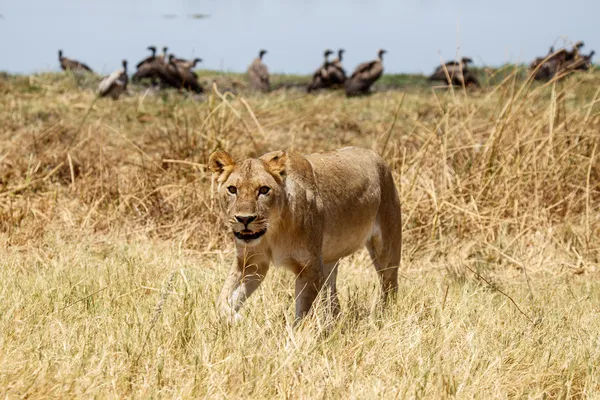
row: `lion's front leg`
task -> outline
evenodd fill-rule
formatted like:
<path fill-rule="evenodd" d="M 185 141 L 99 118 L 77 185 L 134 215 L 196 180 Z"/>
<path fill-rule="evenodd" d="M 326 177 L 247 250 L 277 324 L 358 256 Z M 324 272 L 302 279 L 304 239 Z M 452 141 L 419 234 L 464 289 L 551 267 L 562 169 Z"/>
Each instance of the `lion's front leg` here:
<path fill-rule="evenodd" d="M 296 320 L 303 318 L 310 310 L 323 284 L 323 265 L 321 260 L 313 260 L 315 261 L 310 261 L 303 265 L 297 265 L 296 268 L 295 296 L 296 300 Z"/>
<path fill-rule="evenodd" d="M 238 256 L 236 262 L 232 267 L 222 289 L 218 302 L 219 307 L 221 314 L 230 320 L 235 321 L 242 318 L 238 312 L 247 298 L 257 289 L 264 279 L 269 269 L 269 261 L 267 257 L 256 255 Z"/>

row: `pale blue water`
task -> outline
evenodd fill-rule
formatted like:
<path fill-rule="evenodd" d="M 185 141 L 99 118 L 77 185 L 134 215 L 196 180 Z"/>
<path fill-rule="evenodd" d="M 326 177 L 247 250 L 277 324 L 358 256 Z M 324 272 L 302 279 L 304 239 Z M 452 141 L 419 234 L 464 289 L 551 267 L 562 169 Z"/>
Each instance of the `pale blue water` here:
<path fill-rule="evenodd" d="M 58 70 L 57 49 L 62 48 L 66 56 L 85 62 L 98 72 L 107 73 L 119 67 L 121 59 L 126 58 L 133 64 L 148 54 L 145 48 L 151 44 L 161 47 L 165 44 L 179 57 L 202 57 L 205 61 L 199 67 L 229 71 L 244 71 L 260 47 L 268 49 L 265 61 L 272 72 L 310 74 L 320 63 L 324 47 L 348 49 L 344 64 L 349 71 L 359 63 L 374 58 L 378 47 L 387 49 L 384 65 L 387 72 L 430 72 L 443 59 L 454 59 L 460 44 L 460 53 L 471 56 L 477 65 L 497 66 L 509 62 L 526 62 L 539 55 L 544 55 L 552 43 L 564 44 L 564 39 L 585 41 L 584 53 L 593 48 L 600 51 L 600 31 L 598 24 L 600 0 L 545 1 L 509 0 L 491 2 L 471 0 L 437 1 L 439 0 L 314 1 L 250 1 L 68 0 L 0 0 L 0 70 L 21 73 Z M 187 16 L 196 13 L 209 14 L 207 19 L 194 19 Z"/>

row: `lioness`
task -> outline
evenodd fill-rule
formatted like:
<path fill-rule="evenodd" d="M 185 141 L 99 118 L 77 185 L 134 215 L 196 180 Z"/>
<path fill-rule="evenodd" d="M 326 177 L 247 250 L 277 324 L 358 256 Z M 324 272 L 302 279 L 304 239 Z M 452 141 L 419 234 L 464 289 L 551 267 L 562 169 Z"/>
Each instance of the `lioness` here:
<path fill-rule="evenodd" d="M 335 312 L 340 311 L 336 290 L 337 262 L 366 244 L 379 277 L 381 286 L 381 300 L 385 302 L 389 294 L 396 294 L 401 250 L 401 213 L 399 200 L 390 169 L 381 157 L 371 150 L 353 147 L 347 147 L 332 152 L 306 155 L 282 151 L 270 152 L 257 159 L 253 158 L 236 163 L 226 151 L 218 150 L 210 156 L 209 167 L 217 179 L 220 196 L 226 205 L 227 213 L 237 248 L 237 262 L 232 268 L 225 282 L 218 302 L 220 310 L 229 318 L 239 319 L 238 312 L 244 302 L 257 288 L 263 280 L 271 263 L 288 267 L 295 274 L 296 318 L 301 318 L 308 312 L 323 284 L 325 284 L 329 303 Z"/>

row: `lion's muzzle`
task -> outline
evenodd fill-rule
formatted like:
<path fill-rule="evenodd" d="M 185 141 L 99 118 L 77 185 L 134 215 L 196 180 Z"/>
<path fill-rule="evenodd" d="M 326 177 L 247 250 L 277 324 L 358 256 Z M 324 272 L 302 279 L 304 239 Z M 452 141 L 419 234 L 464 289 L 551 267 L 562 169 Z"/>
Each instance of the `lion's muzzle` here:
<path fill-rule="evenodd" d="M 235 237 L 248 243 L 259 238 L 266 233 L 266 230 L 263 230 L 255 232 L 251 231 L 252 230 L 244 229 L 246 230 L 239 231 L 235 231 L 233 232 Z"/>
<path fill-rule="evenodd" d="M 232 221 L 232 230 L 235 237 L 240 240 L 246 243 L 249 243 L 258 239 L 265 234 L 266 230 L 265 224 L 260 222 L 265 220 L 257 221 L 257 215 L 235 215 L 235 221 L 236 222 Z"/>

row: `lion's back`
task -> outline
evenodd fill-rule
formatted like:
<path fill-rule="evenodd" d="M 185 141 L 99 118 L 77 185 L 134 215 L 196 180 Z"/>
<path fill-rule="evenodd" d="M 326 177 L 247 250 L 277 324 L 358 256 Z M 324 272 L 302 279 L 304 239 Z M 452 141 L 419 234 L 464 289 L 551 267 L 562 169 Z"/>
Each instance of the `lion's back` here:
<path fill-rule="evenodd" d="M 325 223 L 324 253 L 326 259 L 335 259 L 350 254 L 363 245 L 365 241 L 372 233 L 382 201 L 388 201 L 387 193 L 391 191 L 395 192 L 391 171 L 383 159 L 376 153 L 368 149 L 353 147 L 347 147 L 332 152 L 312 154 L 306 157 L 312 166 L 320 198 L 322 198 Z"/>
<path fill-rule="evenodd" d="M 312 165 L 315 176 L 316 182 L 322 194 L 326 196 L 331 192 L 332 195 L 339 196 L 341 192 L 360 192 L 377 191 L 380 184 L 380 179 L 389 169 L 384 160 L 376 153 L 369 149 L 354 147 L 346 147 L 331 152 L 310 154 L 306 157 Z"/>

